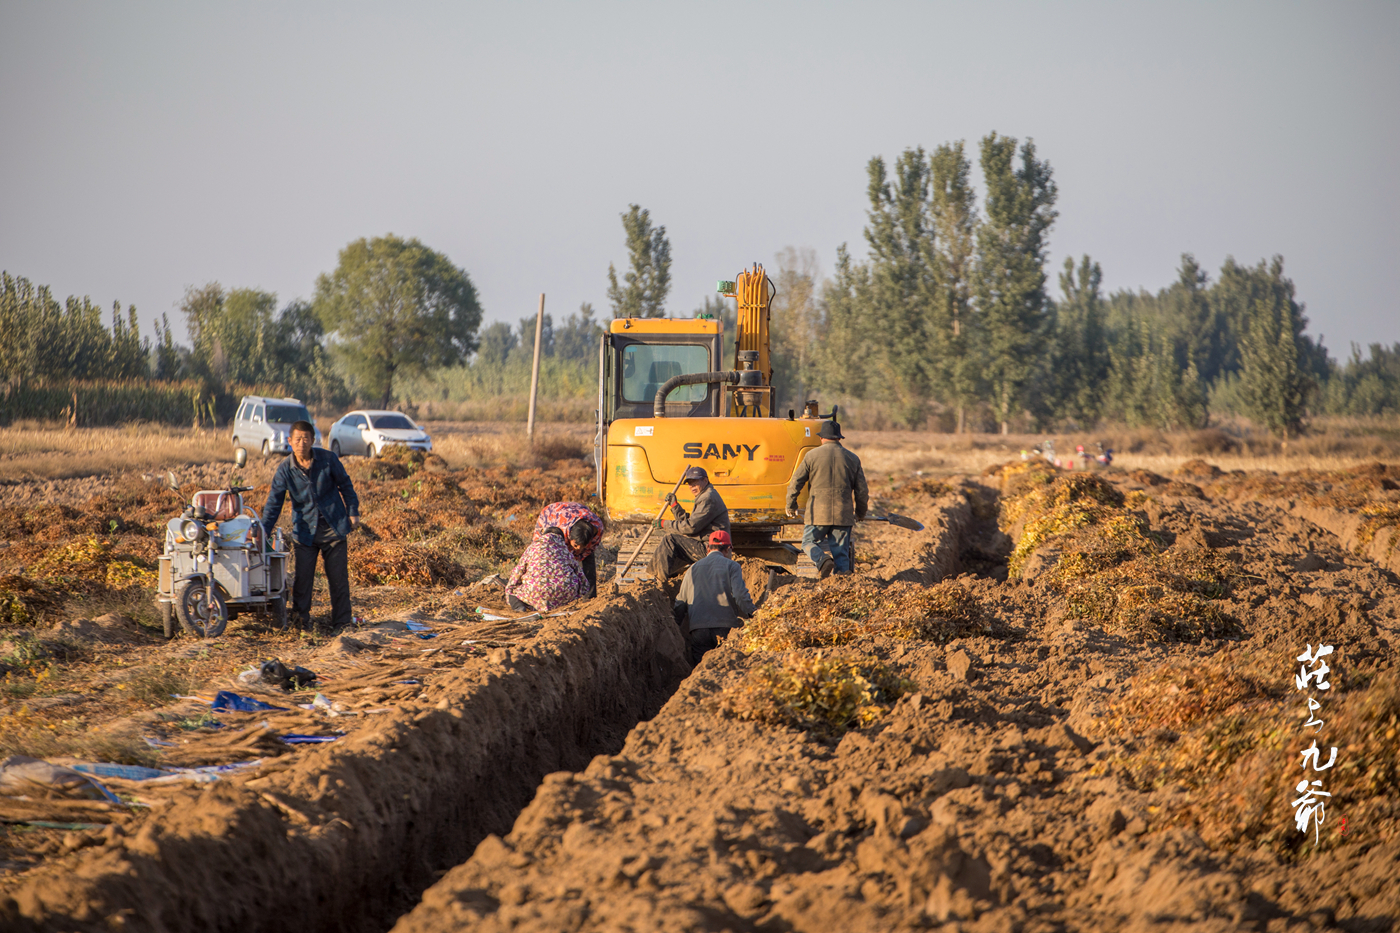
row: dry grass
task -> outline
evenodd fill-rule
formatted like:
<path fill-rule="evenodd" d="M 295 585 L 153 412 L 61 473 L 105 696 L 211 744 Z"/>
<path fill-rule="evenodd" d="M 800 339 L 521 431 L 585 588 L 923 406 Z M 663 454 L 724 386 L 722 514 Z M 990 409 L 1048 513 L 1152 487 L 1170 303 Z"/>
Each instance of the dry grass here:
<path fill-rule="evenodd" d="M 523 425 L 528 418 L 529 402 L 527 395 L 458 401 L 429 401 L 418 403 L 414 407 L 421 419 L 458 422 L 497 422 L 502 420 Z M 581 398 L 538 398 L 536 409 L 536 423 L 592 425 L 597 398 L 590 396 Z"/>
<path fill-rule="evenodd" d="M 1186 460 L 1203 456 L 1224 470 L 1341 470 L 1377 460 L 1400 460 L 1400 422 L 1395 419 L 1332 419 L 1315 421 L 1315 432 L 1281 447 L 1278 441 L 1240 427 L 1173 432 L 1108 427 L 1099 432 L 1051 435 L 1062 458 L 1082 443 L 1090 452 L 1099 441 L 1116 450 L 1115 466 L 1170 475 Z M 0 479 L 56 479 L 126 471 L 146 471 L 229 460 L 229 428 L 192 430 L 147 424 L 69 430 L 60 426 L 18 421 L 0 431 Z M 568 444 L 567 456 L 590 456 L 593 436 L 589 400 L 542 401 L 537 417 L 537 448 L 532 453 L 524 435 L 525 401 L 514 398 L 446 407 L 425 403 L 414 410 L 434 438 L 435 451 L 453 466 L 543 466 L 542 448 L 557 440 Z M 850 431 L 859 421 L 849 421 L 847 446 L 862 455 L 867 473 L 976 474 L 1045 442 L 1047 435 L 943 434 L 921 431 Z M 324 418 L 323 433 L 329 430 L 330 420 Z"/>
<path fill-rule="evenodd" d="M 229 428 L 191 430 L 151 424 L 71 429 L 32 422 L 19 422 L 0 429 L 0 480 L 10 481 L 66 479 L 129 472 L 150 472 L 206 464 L 229 463 L 232 453 Z M 494 421 L 473 423 L 451 422 L 424 422 L 424 426 L 434 438 L 435 452 L 453 467 L 548 467 L 557 460 L 591 457 L 593 436 L 592 425 L 539 424 L 533 449 L 527 440 L 523 423 Z M 324 433 L 329 432 L 330 420 L 319 425 Z"/>
<path fill-rule="evenodd" d="M 497 421 L 470 423 L 423 423 L 434 439 L 434 450 L 452 467 L 511 468 L 548 467 L 560 460 L 591 458 L 594 433 L 591 426 L 554 424 L 537 426 L 535 444 L 531 447 L 523 424 Z"/>
<path fill-rule="evenodd" d="M 1164 817 L 1173 824 L 1189 826 L 1213 846 L 1265 846 L 1281 854 L 1297 856 L 1342 845 L 1370 845 L 1393 836 L 1400 825 L 1400 768 L 1393 750 L 1400 724 L 1400 682 L 1391 671 L 1373 677 L 1357 673 L 1352 684 L 1337 683 L 1323 700 L 1325 724 L 1321 734 L 1303 728 L 1299 696 L 1292 691 L 1286 675 L 1297 665 L 1288 650 L 1261 652 L 1236 649 L 1191 663 L 1173 661 L 1138 675 L 1112 711 L 1112 726 L 1140 736 L 1118 762 L 1131 782 L 1143 789 L 1178 783 L 1187 791 L 1185 805 Z M 1337 765 L 1324 773 L 1325 787 L 1340 810 L 1328 805 L 1328 820 L 1343 812 L 1356 831 L 1345 838 L 1324 829 L 1319 847 L 1313 835 L 1297 833 L 1291 803 L 1299 773 L 1299 753 L 1317 738 L 1319 746 L 1338 747 Z"/>
<path fill-rule="evenodd" d="M 109 428 L 105 427 L 65 429 L 27 423 L 0 428 L 0 479 L 10 480 L 71 478 L 128 471 L 149 471 L 189 465 L 228 461 L 231 449 L 228 432 L 221 430 L 194 430 L 147 424 Z"/>
<path fill-rule="evenodd" d="M 824 656 L 821 652 L 804 654 L 793 652 L 775 662 L 751 669 L 742 681 L 726 689 L 717 701 L 720 711 L 735 718 L 777 724 L 829 734 L 839 734 L 849 728 L 868 725 L 884 715 L 898 698 L 914 688 L 914 684 L 899 677 L 884 665 L 865 657 Z"/>
<path fill-rule="evenodd" d="M 1165 475 L 1173 473 L 1182 462 L 1203 456 L 1224 470 L 1342 470 L 1377 460 L 1400 461 L 1400 418 L 1315 418 L 1311 434 L 1284 443 L 1234 422 L 1222 428 L 1172 432 L 1106 426 L 1100 431 L 1058 434 L 971 434 L 957 435 L 918 431 L 852 431 L 858 420 L 842 425 L 848 436 L 846 445 L 861 455 L 867 472 L 913 473 L 919 471 L 938 475 L 977 474 L 994 465 L 1015 458 L 1050 439 L 1062 459 L 1073 455 L 1078 444 L 1092 454 L 1100 442 L 1115 451 L 1115 467 L 1128 470 L 1145 469 Z"/>

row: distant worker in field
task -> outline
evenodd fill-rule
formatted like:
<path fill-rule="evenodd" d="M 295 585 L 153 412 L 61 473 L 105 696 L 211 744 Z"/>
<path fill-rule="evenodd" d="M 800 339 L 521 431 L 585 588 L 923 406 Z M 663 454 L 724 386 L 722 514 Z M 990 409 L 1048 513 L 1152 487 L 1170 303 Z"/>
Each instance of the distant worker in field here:
<path fill-rule="evenodd" d="M 521 556 L 507 584 L 506 591 L 507 603 L 515 610 L 524 612 L 553 610 L 589 595 L 589 583 L 581 563 L 566 540 L 564 530 L 556 526 L 550 526 L 541 534 L 533 538 Z"/>
<path fill-rule="evenodd" d="M 687 569 L 673 607 L 678 618 L 685 617 L 689 620 L 689 642 L 688 659 L 692 665 L 698 664 L 705 653 L 714 648 L 728 635 L 731 629 L 742 626 L 742 620 L 751 617 L 755 610 L 744 580 L 740 564 L 732 559 L 732 540 L 726 531 L 715 531 L 708 536 L 705 556 Z"/>
<path fill-rule="evenodd" d="M 850 574 L 853 570 L 851 526 L 865 517 L 868 506 L 868 490 L 860 458 L 839 443 L 843 436 L 835 420 L 823 421 L 818 433 L 822 445 L 806 455 L 794 473 L 787 491 L 786 506 L 789 517 L 799 517 L 798 498 L 804 487 L 810 484 L 810 494 L 806 509 L 802 546 L 824 580 L 833 573 Z"/>
<path fill-rule="evenodd" d="M 280 464 L 274 476 L 261 518 L 265 531 L 270 535 L 277 522 L 287 495 L 291 496 L 293 508 L 293 532 L 295 572 L 292 594 L 291 618 L 298 628 L 309 627 L 316 559 L 320 555 L 328 586 L 332 610 L 332 629 L 348 626 L 352 620 L 348 567 L 347 537 L 359 520 L 359 502 L 351 480 L 338 456 L 330 451 L 314 447 L 314 428 L 310 422 L 300 419 L 292 425 L 289 440 L 292 453 Z"/>
<path fill-rule="evenodd" d="M 566 543 L 581 565 L 589 584 L 588 598 L 597 594 L 596 549 L 601 542 L 604 526 L 602 519 L 588 508 L 578 502 L 557 502 L 546 506 L 537 519 L 533 537 L 538 538 L 552 526 L 563 530 Z"/>
<path fill-rule="evenodd" d="M 666 500 L 673 514 L 673 519 L 658 520 L 658 527 L 669 531 L 658 544 L 651 561 L 651 571 L 658 580 L 668 579 L 682 573 L 687 566 L 703 558 L 706 553 L 706 540 L 713 531 L 730 532 L 729 512 L 717 490 L 709 483 L 707 471 L 697 466 L 689 466 L 682 477 L 694 498 L 693 510 L 688 514 L 670 493 Z"/>

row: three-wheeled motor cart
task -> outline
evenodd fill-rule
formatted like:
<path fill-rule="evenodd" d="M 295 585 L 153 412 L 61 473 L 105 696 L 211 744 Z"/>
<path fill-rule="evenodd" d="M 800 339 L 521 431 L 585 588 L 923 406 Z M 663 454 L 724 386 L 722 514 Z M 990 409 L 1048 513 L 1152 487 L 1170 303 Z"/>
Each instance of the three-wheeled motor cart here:
<path fill-rule="evenodd" d="M 230 484 L 227 489 L 198 491 L 181 516 L 168 521 L 163 554 L 159 560 L 158 599 L 167 638 L 175 634 L 175 619 L 188 633 L 206 638 L 222 634 L 229 620 L 246 611 L 268 615 L 280 630 L 288 625 L 287 553 L 280 528 L 269 539 L 256 512 L 243 505 L 242 494 L 253 487 Z M 236 450 L 236 463 L 240 468 L 246 461 L 246 450 Z"/>

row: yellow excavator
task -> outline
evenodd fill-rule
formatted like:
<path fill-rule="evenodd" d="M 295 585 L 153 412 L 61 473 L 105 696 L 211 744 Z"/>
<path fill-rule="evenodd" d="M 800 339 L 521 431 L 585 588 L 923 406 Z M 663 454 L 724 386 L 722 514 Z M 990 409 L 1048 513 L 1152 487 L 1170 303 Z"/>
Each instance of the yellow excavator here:
<path fill-rule="evenodd" d="M 761 265 L 718 284 L 719 293 L 737 300 L 737 323 L 731 367 L 724 368 L 725 336 L 720 320 L 633 318 L 613 319 L 600 342 L 597 429 L 595 441 L 598 493 L 611 523 L 652 523 L 673 489 L 684 508 L 694 507 L 684 487 L 677 489 L 683 471 L 692 464 L 705 468 L 729 510 L 735 550 L 740 554 L 790 566 L 797 565 L 801 551 L 781 539 L 801 534 L 783 535 L 783 526 L 801 525 L 801 520 L 786 516 L 785 502 L 788 483 L 801 458 L 821 443 L 817 435 L 822 419 L 835 417 L 836 411 L 819 416 L 817 401 L 807 401 L 801 411 L 776 412 L 769 334 L 770 307 L 777 290 Z"/>

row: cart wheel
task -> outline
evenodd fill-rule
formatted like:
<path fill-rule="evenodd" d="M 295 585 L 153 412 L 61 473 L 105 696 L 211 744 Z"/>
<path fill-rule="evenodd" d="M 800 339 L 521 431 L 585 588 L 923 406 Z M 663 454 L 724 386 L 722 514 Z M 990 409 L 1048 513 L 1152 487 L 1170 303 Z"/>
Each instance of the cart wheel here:
<path fill-rule="evenodd" d="M 176 623 L 173 603 L 166 601 L 162 601 L 159 603 L 163 626 L 164 634 L 167 639 L 173 638 L 176 632 Z"/>
<path fill-rule="evenodd" d="M 228 608 L 221 593 L 215 587 L 214 598 L 215 605 L 212 614 L 209 608 L 204 584 L 198 580 L 183 581 L 175 590 L 175 613 L 183 628 L 192 635 L 206 638 L 215 637 L 223 633 L 228 621 Z"/>
<path fill-rule="evenodd" d="M 288 629 L 289 623 L 289 613 L 286 594 L 284 594 L 272 603 L 273 611 L 273 617 L 278 631 L 284 632 Z"/>

